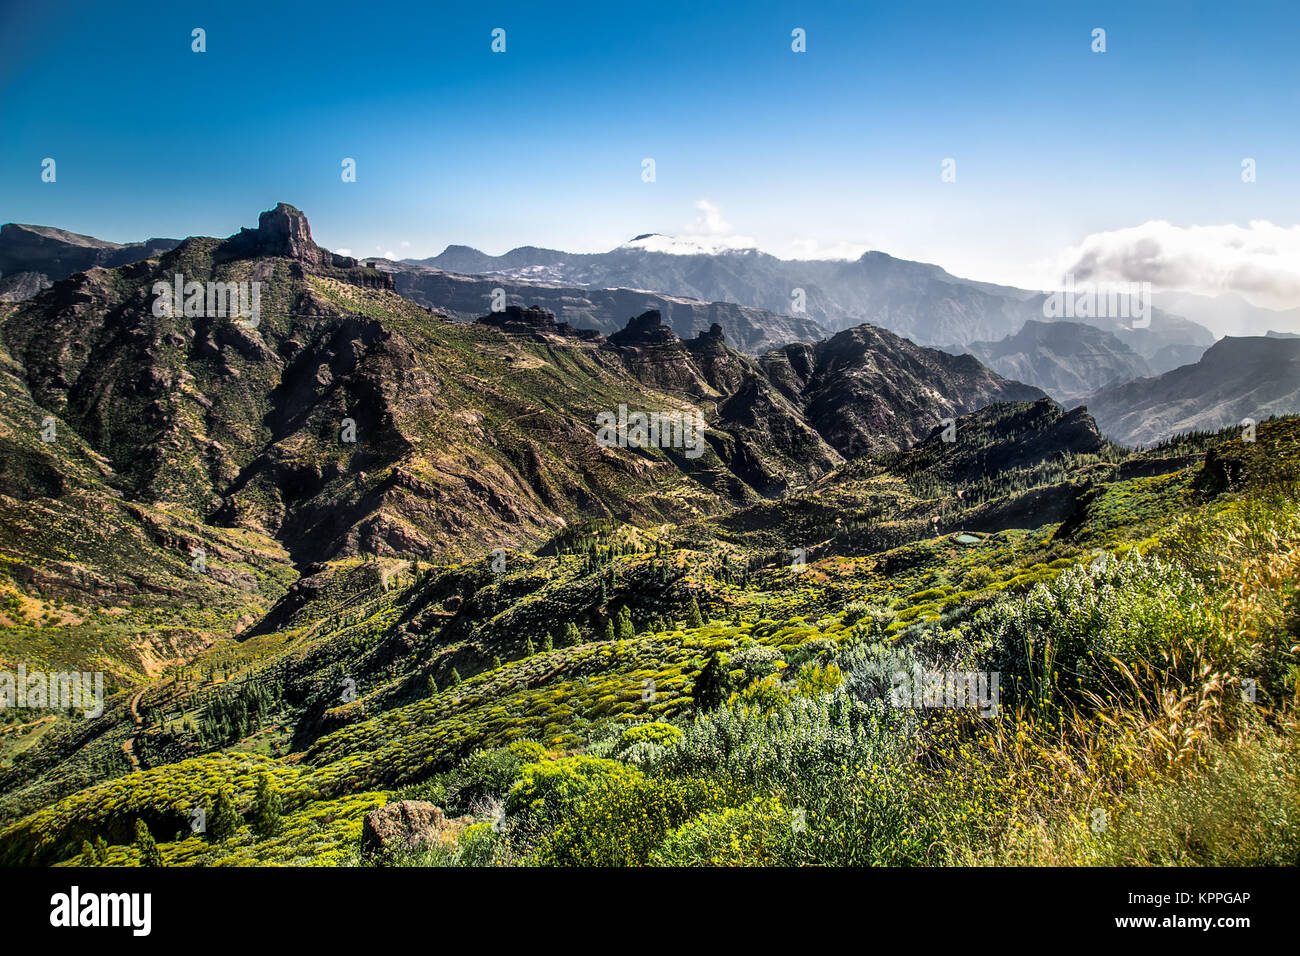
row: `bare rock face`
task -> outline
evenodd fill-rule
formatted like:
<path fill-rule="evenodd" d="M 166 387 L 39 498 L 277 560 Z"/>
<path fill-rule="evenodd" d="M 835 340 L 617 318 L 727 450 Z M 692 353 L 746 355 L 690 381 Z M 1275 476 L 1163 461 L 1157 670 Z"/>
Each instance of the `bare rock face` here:
<path fill-rule="evenodd" d="M 367 813 L 364 819 L 361 843 L 362 855 L 385 854 L 402 849 L 410 850 L 439 841 L 446 824 L 442 810 L 431 803 L 420 801 L 399 801 Z"/>
<path fill-rule="evenodd" d="M 355 268 L 358 264 L 356 259 L 335 254 L 315 244 L 307 218 L 299 209 L 281 201 L 274 209 L 261 212 L 257 229 L 245 228 L 224 243 L 226 254 L 237 258 L 270 256 L 294 259 L 310 269 L 327 268 Z"/>
<path fill-rule="evenodd" d="M 660 310 L 649 310 L 630 320 L 623 330 L 608 337 L 610 343 L 617 346 L 626 347 L 664 345 L 672 344 L 678 340 L 672 329 L 663 324 Z"/>

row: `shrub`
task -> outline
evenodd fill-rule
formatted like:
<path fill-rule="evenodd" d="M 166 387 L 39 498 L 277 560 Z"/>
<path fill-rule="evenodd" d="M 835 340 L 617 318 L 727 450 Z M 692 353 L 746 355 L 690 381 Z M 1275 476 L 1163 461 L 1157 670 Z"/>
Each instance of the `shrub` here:
<path fill-rule="evenodd" d="M 529 741 L 515 743 L 508 746 L 477 751 L 465 759 L 447 778 L 448 803 L 468 811 L 489 798 L 502 799 L 509 793 L 525 764 L 543 759 L 546 754 L 541 745 Z"/>
<path fill-rule="evenodd" d="M 743 805 L 705 813 L 673 831 L 651 857 L 652 866 L 740 866 L 785 865 L 791 862 L 796 822 L 802 823 L 801 814 L 798 818 L 775 797 L 755 799 Z"/>
<path fill-rule="evenodd" d="M 823 666 L 812 663 L 805 663 L 798 674 L 797 691 L 800 695 L 811 697 L 821 696 L 834 692 L 843 682 L 843 676 L 838 666 L 833 663 Z"/>
<path fill-rule="evenodd" d="M 660 722 L 649 722 L 628 727 L 622 731 L 616 749 L 620 751 L 639 743 L 650 743 L 662 746 L 670 746 L 682 738 L 682 731 L 677 727 L 671 724 Z"/>
<path fill-rule="evenodd" d="M 640 779 L 640 772 L 614 760 L 582 756 L 574 756 L 523 766 L 519 780 L 509 792 L 506 803 L 507 812 L 513 814 L 528 814 L 536 818 L 552 819 L 590 790 L 612 786 L 618 782 Z"/>
<path fill-rule="evenodd" d="M 587 866 L 631 866 L 647 864 L 668 833 L 703 812 L 722 808 L 744 801 L 744 791 L 730 784 L 697 778 L 647 778 L 638 776 L 587 792 L 572 807 L 565 819 L 541 844 L 536 861 L 544 865 Z"/>

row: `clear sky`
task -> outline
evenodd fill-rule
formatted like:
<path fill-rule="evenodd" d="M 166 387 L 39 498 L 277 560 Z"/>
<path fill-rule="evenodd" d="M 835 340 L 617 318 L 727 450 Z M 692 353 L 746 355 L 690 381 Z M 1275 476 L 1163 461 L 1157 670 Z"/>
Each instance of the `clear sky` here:
<path fill-rule="evenodd" d="M 537 3 L 119 3 L 4 0 L 0 5 L 0 221 L 35 222 L 125 242 L 153 235 L 230 234 L 281 199 L 306 211 L 318 242 L 359 255 L 427 256 L 458 242 L 496 253 L 527 243 L 579 251 L 603 251 L 640 233 L 695 231 L 729 244 L 753 244 L 779 255 L 856 254 L 868 248 L 937 263 L 961 275 L 1031 285 L 1086 247 L 1129 260 L 1152 223 L 1164 220 L 1194 272 L 1196 257 L 1253 243 L 1292 264 L 1300 243 L 1300 6 L 1296 2 L 946 3 Z M 57 182 L 40 181 L 45 157 L 57 160 Z M 356 183 L 341 181 L 342 159 L 356 159 Z M 190 50 L 195 27 L 206 30 L 206 53 Z M 1256 182 L 1242 183 L 1242 159 L 1256 161 Z M 1106 53 L 1092 52 L 1094 27 L 1106 30 Z M 806 30 L 806 53 L 791 51 L 794 28 Z M 491 52 L 494 28 L 506 30 L 506 52 Z M 656 181 L 642 181 L 642 160 L 655 159 Z M 956 182 L 940 179 L 946 158 L 955 159 Z"/>

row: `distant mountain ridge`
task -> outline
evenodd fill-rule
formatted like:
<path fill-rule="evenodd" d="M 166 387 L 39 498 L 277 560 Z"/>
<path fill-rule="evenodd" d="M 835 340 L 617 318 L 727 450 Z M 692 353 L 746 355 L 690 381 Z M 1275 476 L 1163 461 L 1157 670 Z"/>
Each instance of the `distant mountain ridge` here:
<path fill-rule="evenodd" d="M 1085 401 L 1103 434 L 1128 445 L 1150 445 L 1181 432 L 1224 428 L 1249 419 L 1257 422 L 1271 416 L 1300 412 L 1300 338 L 1256 336 L 1248 337 L 1226 337 L 1207 350 L 1201 360 L 1152 378 L 1145 378 L 1098 392 Z"/>
<path fill-rule="evenodd" d="M 656 308 L 677 334 L 688 337 L 718 322 L 732 344 L 753 355 L 795 341 L 810 342 L 865 322 L 903 335 L 920 345 L 962 352 L 978 342 L 995 342 L 1020 332 L 1028 321 L 1044 321 L 1045 294 L 956 277 L 936 265 L 900 259 L 874 250 L 855 260 L 783 260 L 755 249 L 730 249 L 703 237 L 644 234 L 606 253 L 576 254 L 527 245 L 495 257 L 466 246 L 450 245 L 439 256 L 421 260 L 367 259 L 393 275 L 398 292 L 426 306 L 442 308 L 452 317 L 468 321 L 483 311 L 496 289 L 504 289 L 509 303 L 546 308 L 564 321 L 613 333 L 628 316 Z M 159 239 L 124 246 L 56 229 L 10 223 L 0 232 L 0 300 L 20 301 L 61 278 L 94 266 L 114 266 L 152 256 L 175 247 L 177 240 Z M 1158 373 L 1195 361 L 1214 338 L 1207 328 L 1157 307 L 1147 327 L 1135 327 L 1126 319 L 1091 318 L 1084 321 L 1117 337 Z"/>
<path fill-rule="evenodd" d="M 874 250 L 855 260 L 783 260 L 755 249 L 700 250 L 692 239 L 646 235 L 605 253 L 574 254 L 527 245 L 495 257 L 466 246 L 450 246 L 439 256 L 396 264 L 394 268 L 431 268 L 525 282 L 559 283 L 588 290 L 616 288 L 638 289 L 708 301 L 727 301 L 779 315 L 810 318 L 827 331 L 836 332 L 865 322 L 904 335 L 920 345 L 960 350 L 977 341 L 997 341 L 1019 332 L 1027 321 L 1043 321 L 1046 294 L 955 277 L 936 265 L 900 259 Z M 1207 328 L 1156 307 L 1148 327 L 1134 328 L 1127 319 L 1093 318 L 1086 321 L 1115 335 L 1159 372 L 1195 360 L 1215 339 Z"/>
<path fill-rule="evenodd" d="M 0 226 L 0 277 L 7 281 L 0 288 L 0 292 L 12 292 L 6 297 L 12 300 L 25 298 L 56 281 L 94 267 L 114 268 L 168 251 L 179 245 L 180 239 L 151 238 L 142 242 L 120 244 L 52 227 L 10 223 Z M 21 274 L 31 274 L 21 283 L 14 280 Z"/>
<path fill-rule="evenodd" d="M 507 280 L 379 260 L 375 260 L 378 268 L 392 275 L 398 294 L 461 321 L 472 320 L 490 309 L 498 289 L 504 297 L 502 305 L 536 306 L 554 314 L 561 321 L 611 334 L 621 330 L 629 316 L 657 310 L 678 337 L 689 338 L 717 324 L 723 328 L 729 342 L 744 352 L 755 355 L 791 342 L 820 340 L 827 333 L 807 316 L 787 316 L 726 301 L 706 301 L 628 288 L 588 289 L 539 281 Z"/>
<path fill-rule="evenodd" d="M 969 351 L 988 367 L 1007 377 L 1038 386 L 1060 402 L 1067 404 L 1105 388 L 1152 375 L 1152 369 L 1144 359 L 1111 333 L 1084 323 L 1065 321 L 1050 322 L 1030 320 L 1017 333 L 998 342 L 976 342 L 969 345 Z"/>

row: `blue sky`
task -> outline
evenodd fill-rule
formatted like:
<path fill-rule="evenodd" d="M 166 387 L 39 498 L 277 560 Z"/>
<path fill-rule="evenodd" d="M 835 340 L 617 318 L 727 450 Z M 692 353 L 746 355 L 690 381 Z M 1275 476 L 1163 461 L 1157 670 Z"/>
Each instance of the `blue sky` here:
<path fill-rule="evenodd" d="M 40 222 L 123 242 L 153 235 L 230 234 L 281 199 L 304 209 L 319 243 L 363 255 L 426 256 L 459 242 L 497 253 L 525 244 L 598 252 L 643 232 L 699 231 L 787 256 L 877 249 L 940 264 L 962 275 L 1030 284 L 1086 239 L 1164 219 L 1177 230 L 1275 224 L 1285 245 L 1300 221 L 1300 5 L 1293 3 L 844 3 L 572 3 L 546 11 L 540 4 L 332 3 L 45 3 L 5 3 L 0 14 L 0 221 Z M 47 156 L 57 161 L 57 183 L 42 183 L 40 163 Z M 340 181 L 343 157 L 357 160 L 357 182 Z M 206 29 L 207 53 L 191 52 L 193 27 Z M 791 52 L 791 29 L 806 30 L 807 53 Z M 491 52 L 491 30 L 506 29 L 506 53 Z M 1240 181 L 1245 156 L 1257 161 L 1257 182 Z M 956 182 L 941 182 L 941 161 L 956 159 Z M 1106 29 L 1106 53 L 1090 50 L 1095 27 Z M 645 157 L 656 161 L 656 182 L 640 178 Z"/>

